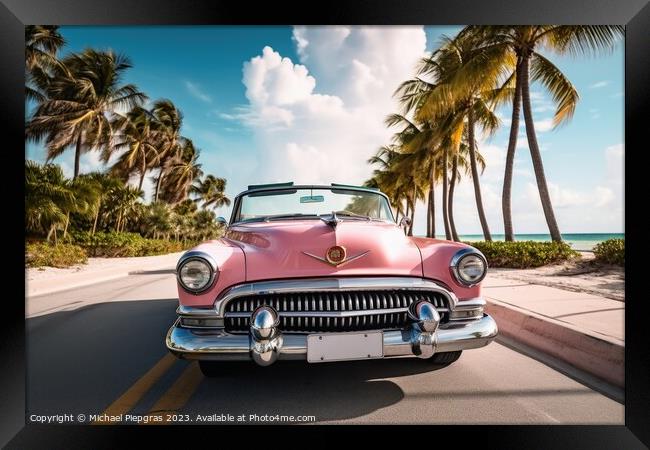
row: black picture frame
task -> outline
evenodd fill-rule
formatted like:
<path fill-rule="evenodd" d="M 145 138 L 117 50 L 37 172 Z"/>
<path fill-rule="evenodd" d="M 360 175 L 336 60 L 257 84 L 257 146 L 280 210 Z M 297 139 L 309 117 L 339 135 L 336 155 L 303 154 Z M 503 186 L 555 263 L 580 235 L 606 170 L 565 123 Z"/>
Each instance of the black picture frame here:
<path fill-rule="evenodd" d="M 131 434 L 144 430 L 151 434 L 180 438 L 188 445 L 190 436 L 214 435 L 213 427 L 194 427 L 190 435 L 185 427 L 133 427 L 113 426 L 109 427 L 25 425 L 25 346 L 24 285 L 19 282 L 24 276 L 24 241 L 18 237 L 24 233 L 24 206 L 19 197 L 24 181 L 19 148 L 24 147 L 24 24 L 90 25 L 293 24 L 417 24 L 434 25 L 457 24 L 626 24 L 625 65 L 625 145 L 631 150 L 625 162 L 625 185 L 627 194 L 641 201 L 630 201 L 631 208 L 625 208 L 625 231 L 628 247 L 626 269 L 626 311 L 625 426 L 538 426 L 428 427 L 414 435 L 387 427 L 359 427 L 375 435 L 386 433 L 403 437 L 407 443 L 415 437 L 425 436 L 425 445 L 439 443 L 437 436 L 446 435 L 467 444 L 501 448 L 643 448 L 650 445 L 650 352 L 648 344 L 648 301 L 643 292 L 644 247 L 642 231 L 648 225 L 634 218 L 636 208 L 644 208 L 644 149 L 650 74 L 649 40 L 650 8 L 646 0 L 607 1 L 553 0 L 499 0 L 439 2 L 418 0 L 359 0 L 347 2 L 262 2 L 258 3 L 194 0 L 73 0 L 57 1 L 35 0 L 0 0 L 0 62 L 0 111 L 4 130 L 4 170 L 0 182 L 6 200 L 5 244 L 4 284 L 3 323 L 1 327 L 0 352 L 4 360 L 0 381 L 0 444 L 12 448 L 114 448 L 121 443 L 133 442 Z M 319 428 L 292 427 L 291 438 L 301 443 L 303 433 Z M 345 427 L 327 429 L 328 435 L 358 430 Z"/>

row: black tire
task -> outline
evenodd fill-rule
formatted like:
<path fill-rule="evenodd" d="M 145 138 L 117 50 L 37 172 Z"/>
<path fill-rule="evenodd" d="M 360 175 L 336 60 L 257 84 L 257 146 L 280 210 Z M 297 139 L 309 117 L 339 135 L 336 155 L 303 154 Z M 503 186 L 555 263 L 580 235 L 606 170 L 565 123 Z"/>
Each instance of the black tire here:
<path fill-rule="evenodd" d="M 200 360 L 198 361 L 201 372 L 204 376 L 211 378 L 219 376 L 223 373 L 223 366 L 217 362 L 213 361 L 209 361 Z"/>
<path fill-rule="evenodd" d="M 440 366 L 445 367 L 453 363 L 459 359 L 462 353 L 462 349 L 461 351 L 435 353 L 428 361 L 432 363 Z"/>

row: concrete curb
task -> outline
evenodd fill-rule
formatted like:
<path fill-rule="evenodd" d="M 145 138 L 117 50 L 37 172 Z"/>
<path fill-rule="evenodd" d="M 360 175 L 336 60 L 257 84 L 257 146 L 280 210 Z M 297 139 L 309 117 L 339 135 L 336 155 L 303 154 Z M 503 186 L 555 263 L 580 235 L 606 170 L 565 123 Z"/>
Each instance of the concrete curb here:
<path fill-rule="evenodd" d="M 496 320 L 499 328 L 499 334 L 514 340 L 534 349 L 545 353 L 616 386 L 624 387 L 624 341 L 584 330 L 567 323 L 551 318 L 492 299 L 487 299 L 486 311 Z"/>
<path fill-rule="evenodd" d="M 160 261 L 147 261 L 145 268 L 142 262 L 131 261 L 125 264 L 120 264 L 116 267 L 110 267 L 88 271 L 81 270 L 80 272 L 65 274 L 53 278 L 41 280 L 26 281 L 25 290 L 27 297 L 33 297 L 77 288 L 121 278 L 140 272 L 173 268 L 177 259 L 182 252 L 177 255 L 176 254 L 162 255 Z M 174 262 L 170 262 L 167 257 L 172 255 Z"/>

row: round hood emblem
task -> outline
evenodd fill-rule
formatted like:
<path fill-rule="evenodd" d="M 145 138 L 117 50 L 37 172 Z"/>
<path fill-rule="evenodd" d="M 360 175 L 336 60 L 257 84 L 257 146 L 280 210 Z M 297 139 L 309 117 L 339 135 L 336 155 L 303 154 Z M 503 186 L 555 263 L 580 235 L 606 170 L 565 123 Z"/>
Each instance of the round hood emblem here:
<path fill-rule="evenodd" d="M 335 265 L 339 264 L 345 260 L 346 256 L 346 251 L 345 247 L 341 246 L 333 246 L 328 249 L 326 253 L 326 257 L 328 262 Z"/>

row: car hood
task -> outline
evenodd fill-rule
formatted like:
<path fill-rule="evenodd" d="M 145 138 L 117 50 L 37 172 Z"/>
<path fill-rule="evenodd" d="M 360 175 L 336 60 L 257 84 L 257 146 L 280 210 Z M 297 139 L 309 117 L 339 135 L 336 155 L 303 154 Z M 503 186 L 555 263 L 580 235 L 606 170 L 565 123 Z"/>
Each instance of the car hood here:
<path fill-rule="evenodd" d="M 417 246 L 405 236 L 401 228 L 391 223 L 350 219 L 345 219 L 334 228 L 321 220 L 287 220 L 236 225 L 230 228 L 225 235 L 226 239 L 242 248 L 245 256 L 246 274 L 246 281 L 285 278 L 333 276 L 390 275 L 409 276 L 423 276 L 421 255 Z M 343 264 L 334 266 L 318 258 L 326 259 L 327 250 L 334 246 L 343 246 L 346 251 L 346 258 L 359 257 Z"/>

